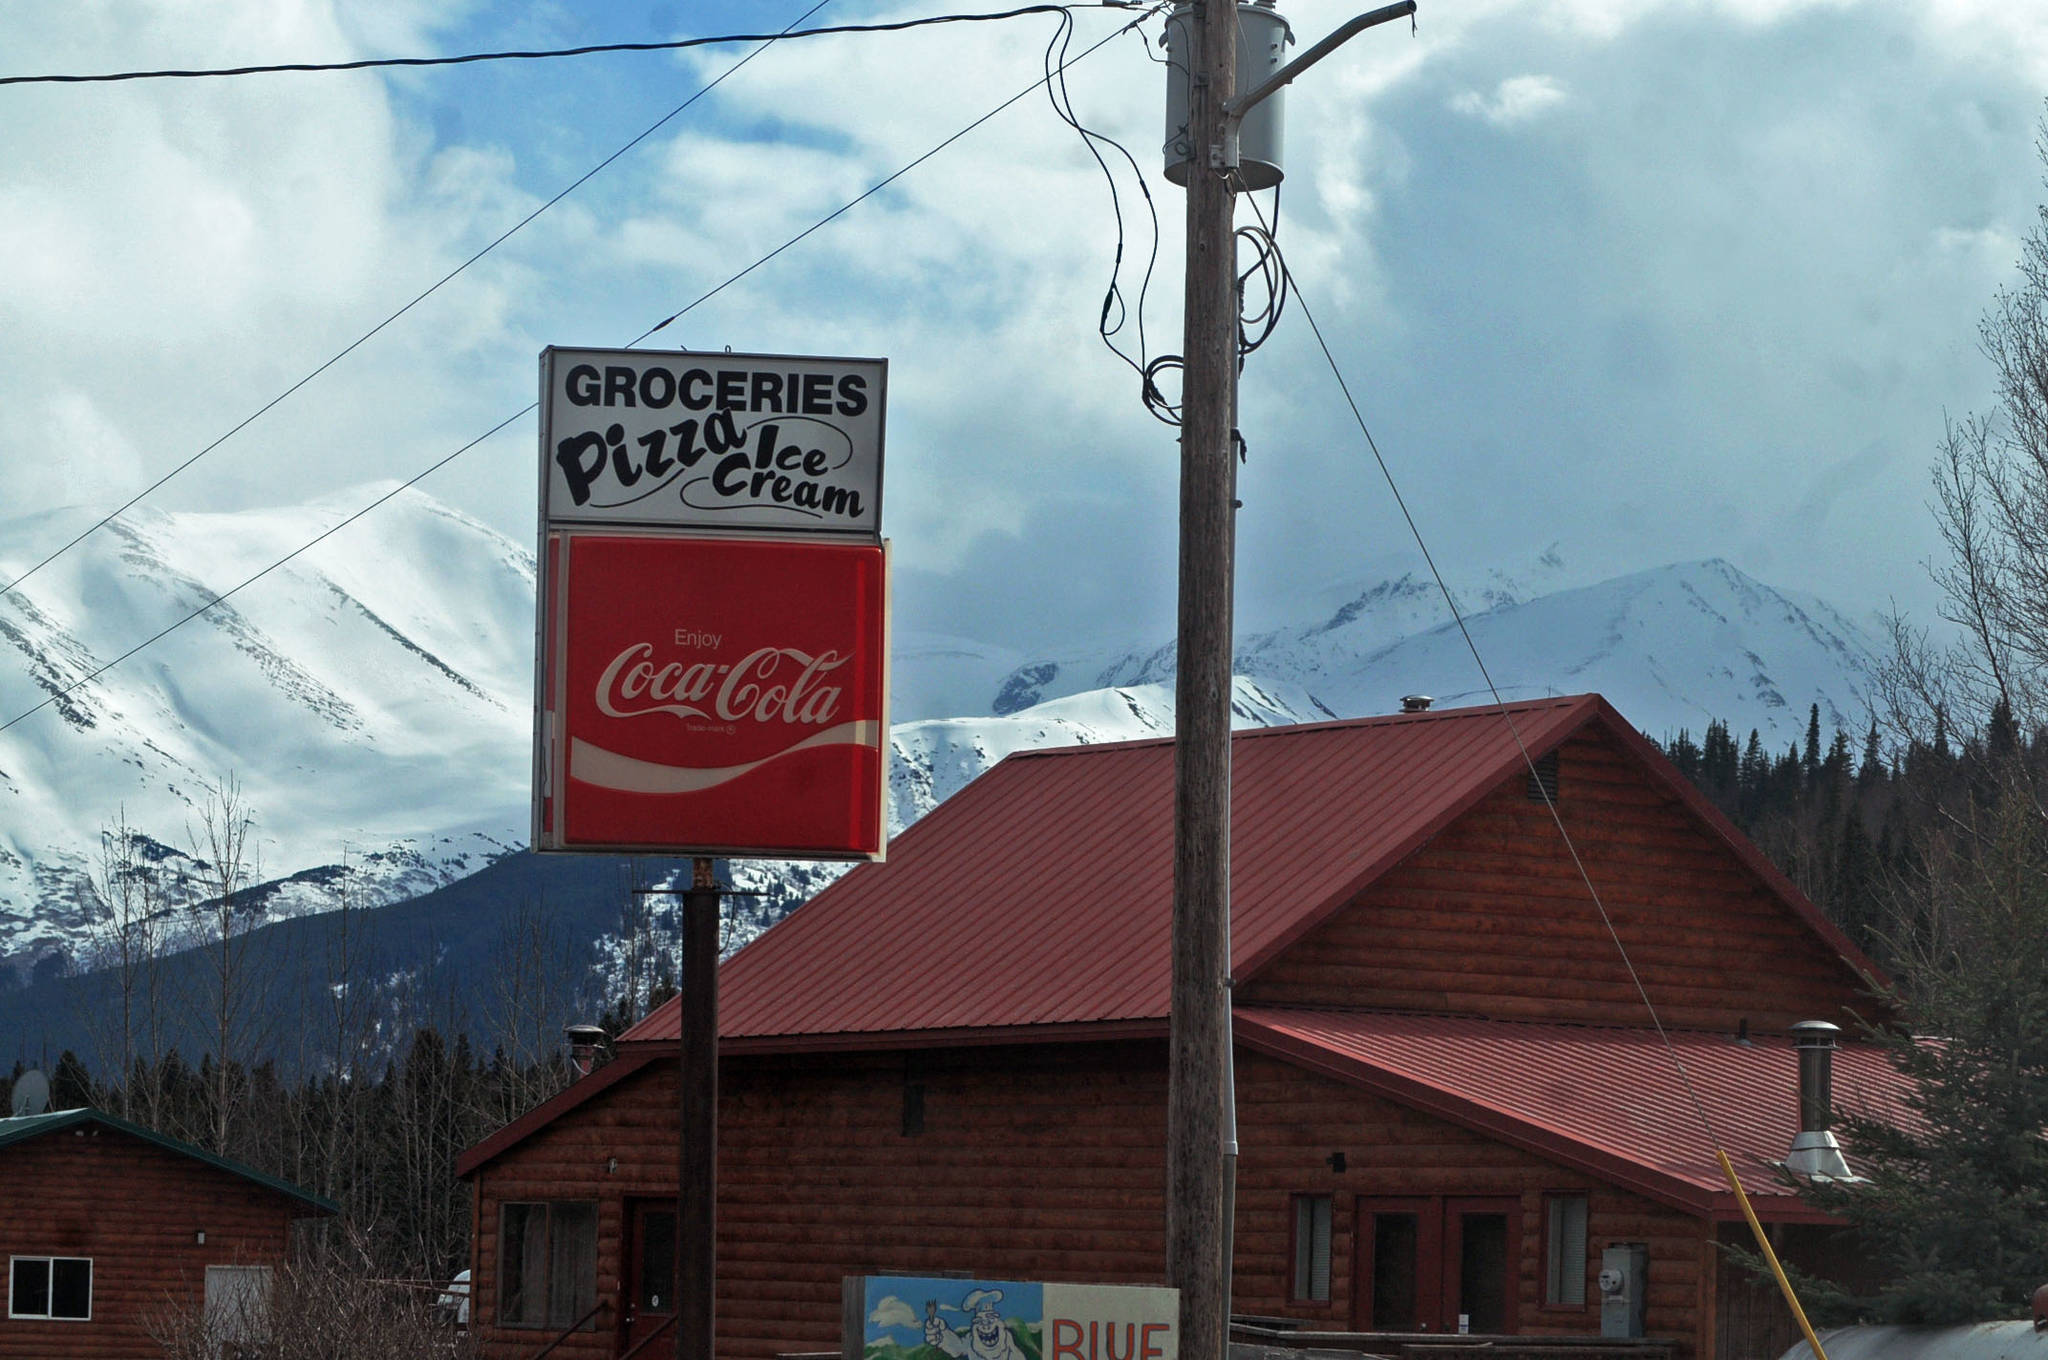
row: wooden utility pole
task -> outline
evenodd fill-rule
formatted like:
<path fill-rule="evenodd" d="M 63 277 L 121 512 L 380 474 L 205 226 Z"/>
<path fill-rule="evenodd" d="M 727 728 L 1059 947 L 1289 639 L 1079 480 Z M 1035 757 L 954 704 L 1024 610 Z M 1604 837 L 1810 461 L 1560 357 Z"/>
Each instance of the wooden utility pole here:
<path fill-rule="evenodd" d="M 1236 92 L 1236 0 L 1197 0 L 1191 7 L 1189 134 L 1192 155 L 1187 184 L 1176 707 L 1176 818 L 1166 1227 L 1168 1284 L 1180 1290 L 1180 1353 L 1184 1360 L 1223 1360 L 1227 1344 L 1223 1137 L 1229 1036 L 1226 985 L 1229 860 L 1231 674 L 1232 670 L 1237 300 L 1235 290 L 1233 147 L 1224 105 Z"/>
<path fill-rule="evenodd" d="M 694 858 L 692 885 L 683 895 L 682 975 L 679 1008 L 679 1172 L 676 1224 L 675 1360 L 713 1360 L 715 1329 L 715 1259 L 718 1077 L 717 1052 L 720 893 L 709 856 Z"/>
<path fill-rule="evenodd" d="M 1238 332 L 1234 212 L 1239 177 L 1240 118 L 1364 29 L 1416 12 L 1415 0 L 1402 0 L 1351 20 L 1240 96 L 1238 90 L 1239 0 L 1184 0 L 1172 23 L 1186 18 L 1188 30 L 1187 215 L 1183 363 L 1176 728 L 1175 866 L 1166 1210 L 1168 1284 L 1180 1290 L 1182 1360 L 1223 1360 L 1227 1353 L 1236 1129 L 1231 1067 L 1229 914 L 1232 653 Z"/>

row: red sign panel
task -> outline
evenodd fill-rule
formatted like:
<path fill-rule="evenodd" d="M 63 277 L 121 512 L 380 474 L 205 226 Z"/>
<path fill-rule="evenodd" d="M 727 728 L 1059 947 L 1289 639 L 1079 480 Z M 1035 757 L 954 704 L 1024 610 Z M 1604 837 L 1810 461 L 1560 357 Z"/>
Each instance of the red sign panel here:
<path fill-rule="evenodd" d="M 884 838 L 883 783 L 887 595 L 885 548 L 865 544 L 564 532 L 550 535 L 542 690 L 546 709 L 536 847 L 824 858 L 880 858 Z"/>

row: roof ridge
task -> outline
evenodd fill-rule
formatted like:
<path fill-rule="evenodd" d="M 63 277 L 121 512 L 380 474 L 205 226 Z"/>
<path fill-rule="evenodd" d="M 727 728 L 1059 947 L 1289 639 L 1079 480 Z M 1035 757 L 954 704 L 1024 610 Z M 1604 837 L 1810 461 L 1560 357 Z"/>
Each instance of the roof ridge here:
<path fill-rule="evenodd" d="M 1434 1011 L 1402 1008 L 1266 1003 L 1235 1006 L 1235 1013 L 1275 1013 L 1287 1015 L 1318 1015 L 1412 1019 L 1465 1022 L 1499 1026 L 1595 1031 L 1656 1036 L 1660 1028 L 1647 1020 L 1636 1024 L 1493 1016 L 1478 1013 Z M 1760 1047 L 1727 1030 L 1665 1024 L 1660 1031 L 1676 1038 L 1708 1040 L 1721 1039 L 1733 1044 Z M 1759 1035 L 1768 1038 L 1787 1038 L 1777 1030 L 1753 1031 L 1751 1039 Z M 1838 1043 L 1854 1042 L 1845 1036 Z"/>
<path fill-rule="evenodd" d="M 1232 741 L 1307 735 L 1337 730 L 1352 730 L 1387 725 L 1411 725 L 1451 720 L 1464 721 L 1499 716 L 1504 709 L 1510 714 L 1569 707 L 1600 697 L 1596 692 L 1470 705 L 1460 708 L 1374 714 L 1344 718 L 1233 729 Z M 1005 760 L 1072 757 L 1090 752 L 1174 745 L 1176 735 L 1103 742 L 1083 742 L 1018 750 L 1006 756 Z"/>

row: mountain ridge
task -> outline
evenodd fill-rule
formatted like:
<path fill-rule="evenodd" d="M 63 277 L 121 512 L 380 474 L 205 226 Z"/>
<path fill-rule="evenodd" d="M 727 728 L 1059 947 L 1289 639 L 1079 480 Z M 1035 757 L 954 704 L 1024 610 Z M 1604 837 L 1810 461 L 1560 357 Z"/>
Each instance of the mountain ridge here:
<path fill-rule="evenodd" d="M 228 514 L 134 510 L 0 600 L 0 717 L 55 696 L 51 710 L 0 733 L 0 967 L 23 971 L 53 953 L 89 953 L 101 828 L 122 819 L 160 845 L 189 849 L 210 791 L 231 771 L 257 816 L 261 887 L 251 903 L 272 919 L 325 911 L 342 864 L 359 903 L 396 902 L 453 882 L 515 851 L 525 840 L 532 673 L 532 552 L 414 489 L 98 679 L 78 683 L 109 659 L 320 532 L 385 488 L 359 488 L 305 505 Z M 1464 642 L 1469 631 L 1507 697 L 1599 689 L 1639 727 L 1664 737 L 1716 717 L 1759 730 L 1773 750 L 1802 735 L 1809 703 L 1834 725 L 1849 726 L 1863 707 L 1874 644 L 1858 625 L 1821 599 L 1759 583 L 1717 557 L 1575 584 L 1555 546 L 1522 568 L 1484 572 L 1460 626 L 1432 580 L 1397 564 L 1304 596 L 1297 618 L 1258 620 L 1237 646 L 1232 715 L 1240 727 L 1392 712 L 1405 693 L 1433 692 L 1443 704 L 1491 700 Z M 908 631 L 896 637 L 889 820 L 899 831 L 1010 751 L 1172 733 L 1174 650 L 1170 642 L 1067 648 L 1036 654 L 940 633 Z M 737 884 L 770 893 L 751 930 L 837 875 L 839 868 L 743 862 L 732 867 Z M 76 514 L 55 512 L 0 524 L 0 572 L 18 573 Z"/>

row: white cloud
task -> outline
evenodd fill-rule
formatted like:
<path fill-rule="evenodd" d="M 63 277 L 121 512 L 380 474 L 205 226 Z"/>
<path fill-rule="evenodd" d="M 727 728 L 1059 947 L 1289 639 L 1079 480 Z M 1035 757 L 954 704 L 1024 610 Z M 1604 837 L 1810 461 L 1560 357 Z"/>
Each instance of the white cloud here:
<path fill-rule="evenodd" d="M 881 1299 L 868 1318 L 869 1324 L 885 1327 L 915 1327 L 919 1325 L 919 1318 L 910 1305 L 896 1296 L 888 1295 Z"/>
<path fill-rule="evenodd" d="M 1501 81 L 1490 97 L 1470 90 L 1457 94 L 1450 102 L 1450 107 L 1458 112 L 1481 118 L 1498 127 L 1508 127 L 1529 121 L 1564 101 L 1567 94 L 1559 82 L 1547 75 L 1519 75 Z"/>

